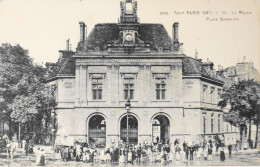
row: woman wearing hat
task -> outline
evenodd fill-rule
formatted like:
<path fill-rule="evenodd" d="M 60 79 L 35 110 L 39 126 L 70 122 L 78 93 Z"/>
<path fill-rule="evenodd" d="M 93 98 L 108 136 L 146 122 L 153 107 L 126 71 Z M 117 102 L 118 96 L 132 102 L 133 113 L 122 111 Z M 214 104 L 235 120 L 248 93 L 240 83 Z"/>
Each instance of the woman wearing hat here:
<path fill-rule="evenodd" d="M 125 162 L 124 157 L 124 151 L 121 147 L 120 149 L 119 154 L 119 163 L 124 163 Z"/>
<path fill-rule="evenodd" d="M 111 155 L 110 148 L 107 148 L 106 153 L 105 151 L 106 155 L 106 162 L 110 162 L 111 160 Z"/>
<path fill-rule="evenodd" d="M 90 152 L 88 148 L 87 149 L 85 155 L 86 162 L 90 162 Z"/>
<path fill-rule="evenodd" d="M 99 160 L 99 153 L 97 149 L 97 147 L 94 152 L 94 161 L 96 164 Z"/>
<path fill-rule="evenodd" d="M 103 144 L 101 147 L 100 154 L 100 162 L 105 162 L 106 161 L 106 157 L 105 152 Z"/>
<path fill-rule="evenodd" d="M 45 166 L 45 153 L 43 148 L 40 153 L 40 160 L 39 165 L 41 166 Z"/>
<path fill-rule="evenodd" d="M 224 147 L 223 145 L 220 149 L 220 159 L 221 161 L 225 161 L 225 156 Z"/>
<path fill-rule="evenodd" d="M 36 158 L 36 165 L 39 165 L 41 156 L 40 153 L 41 155 L 41 151 L 39 147 L 35 152 Z"/>

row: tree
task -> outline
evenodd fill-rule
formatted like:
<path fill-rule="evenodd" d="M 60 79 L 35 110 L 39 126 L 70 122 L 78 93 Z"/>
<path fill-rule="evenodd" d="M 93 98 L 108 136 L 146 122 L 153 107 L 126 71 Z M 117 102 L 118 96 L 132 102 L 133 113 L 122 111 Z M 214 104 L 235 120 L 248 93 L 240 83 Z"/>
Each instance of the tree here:
<path fill-rule="evenodd" d="M 259 83 L 258 83 L 253 80 L 243 80 L 233 84 L 229 87 L 224 87 L 223 92 L 220 96 L 222 100 L 220 101 L 218 105 L 222 107 L 222 108 L 227 106 L 227 104 L 231 104 L 231 108 L 229 112 L 225 116 L 226 121 L 229 122 L 234 125 L 239 126 L 242 131 L 244 131 L 247 123 L 249 124 L 249 142 L 251 139 L 251 124 L 254 120 L 256 122 L 257 117 L 257 103 L 258 105 L 260 99 L 259 88 Z"/>
<path fill-rule="evenodd" d="M 41 108 L 43 99 L 46 97 L 46 87 L 44 83 L 44 75 L 46 72 L 45 68 L 33 64 L 33 60 L 28 56 L 28 51 L 22 48 L 19 44 L 12 46 L 11 44 L 5 43 L 0 46 L 0 109 L 7 111 L 6 117 L 8 121 L 10 130 L 11 129 L 11 134 L 17 131 L 17 127 L 20 123 L 24 124 L 28 123 L 31 119 L 39 113 Z"/>

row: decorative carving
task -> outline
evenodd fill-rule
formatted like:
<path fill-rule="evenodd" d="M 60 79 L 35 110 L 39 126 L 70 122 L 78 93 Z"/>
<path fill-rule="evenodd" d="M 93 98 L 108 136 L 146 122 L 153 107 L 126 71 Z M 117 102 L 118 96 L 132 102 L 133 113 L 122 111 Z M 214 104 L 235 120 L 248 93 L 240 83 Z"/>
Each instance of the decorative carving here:
<path fill-rule="evenodd" d="M 121 78 L 136 78 L 137 80 L 137 73 L 121 73 Z"/>
<path fill-rule="evenodd" d="M 175 65 L 171 65 L 170 68 L 170 70 L 174 70 L 178 67 Z"/>
<path fill-rule="evenodd" d="M 149 65 L 145 65 L 146 70 L 150 70 L 151 66 Z"/>
<path fill-rule="evenodd" d="M 208 87 L 207 85 L 203 85 L 203 91 L 206 91 Z"/>
<path fill-rule="evenodd" d="M 158 78 L 162 78 L 169 79 L 169 73 L 154 73 L 152 74 L 153 78 L 153 79 Z"/>
<path fill-rule="evenodd" d="M 108 65 L 107 67 L 110 71 L 112 69 L 112 65 Z"/>
<path fill-rule="evenodd" d="M 211 87 L 211 94 L 214 92 L 215 88 L 216 87 Z"/>
<path fill-rule="evenodd" d="M 144 65 L 139 65 L 139 69 L 143 70 L 144 69 Z"/>
<path fill-rule="evenodd" d="M 83 65 L 80 67 L 84 70 L 88 69 L 87 68 L 87 66 Z"/>
<path fill-rule="evenodd" d="M 182 69 L 182 65 L 179 64 L 177 65 L 176 66 L 178 70 L 181 69 Z"/>
<path fill-rule="evenodd" d="M 101 78 L 105 79 L 106 77 L 106 73 L 89 73 L 89 79 L 96 78 Z"/>
<path fill-rule="evenodd" d="M 115 65 L 113 66 L 115 69 L 119 69 L 119 65 Z"/>

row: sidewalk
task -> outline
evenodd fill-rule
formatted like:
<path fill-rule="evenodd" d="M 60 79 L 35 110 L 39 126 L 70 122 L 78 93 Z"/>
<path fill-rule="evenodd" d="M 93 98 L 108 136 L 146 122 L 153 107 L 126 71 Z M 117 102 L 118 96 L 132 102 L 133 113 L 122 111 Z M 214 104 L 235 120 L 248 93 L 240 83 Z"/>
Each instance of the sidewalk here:
<path fill-rule="evenodd" d="M 220 162 L 219 157 L 219 155 L 214 155 L 213 157 L 213 161 L 197 160 L 195 157 L 194 161 L 189 161 L 188 164 L 187 164 L 182 161 L 174 161 L 167 165 L 174 166 L 184 166 L 188 165 L 195 166 L 211 166 L 220 165 L 218 166 L 226 165 L 230 166 L 238 165 L 242 166 L 249 165 L 254 165 L 259 164 L 260 150 L 258 149 L 250 149 L 248 150 L 239 150 L 238 152 L 234 151 L 232 151 L 232 158 L 228 157 L 228 152 L 226 155 L 226 159 L 228 159 L 224 162 Z M 51 146 L 35 145 L 34 150 L 35 150 L 39 147 L 41 148 L 39 149 L 44 149 L 46 154 L 46 166 L 91 166 L 95 167 L 98 166 L 100 167 L 105 166 L 113 167 L 115 164 L 90 163 L 76 162 L 74 161 L 64 162 L 60 159 L 56 157 L 53 150 L 51 150 Z M 6 153 L 0 153 L 0 166 L 35 166 L 35 162 L 36 158 L 34 154 L 29 154 L 27 157 L 20 147 L 17 151 L 16 155 L 15 153 L 14 159 L 7 159 L 6 157 Z M 149 164 L 143 164 L 139 165 L 137 164 L 133 166 L 150 166 L 148 165 L 157 166 L 166 166 L 160 163 L 151 163 Z M 126 164 L 118 164 L 123 166 Z M 224 151 L 228 151 L 227 149 Z"/>
<path fill-rule="evenodd" d="M 246 153 L 244 154 L 256 153 L 260 152 L 260 150 L 258 149 L 248 149 L 246 150 L 240 150 L 239 149 L 238 154 L 241 154 Z M 234 151 L 233 151 L 234 153 L 236 152 Z"/>

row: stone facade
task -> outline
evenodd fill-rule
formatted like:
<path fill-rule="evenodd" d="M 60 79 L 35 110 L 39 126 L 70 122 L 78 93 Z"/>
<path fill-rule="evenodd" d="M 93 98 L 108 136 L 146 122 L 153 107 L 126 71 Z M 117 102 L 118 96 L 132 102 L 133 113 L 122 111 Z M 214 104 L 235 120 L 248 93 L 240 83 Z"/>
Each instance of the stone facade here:
<path fill-rule="evenodd" d="M 55 93 L 57 104 L 55 110 L 57 114 L 56 144 L 65 144 L 72 145 L 75 140 L 92 144 L 109 146 L 113 144 L 117 145 L 126 141 L 128 136 L 130 143 L 157 142 L 157 136 L 164 144 L 176 140 L 201 143 L 203 139 L 213 139 L 215 135 L 223 135 L 224 130 L 223 113 L 217 105 L 224 81 L 220 80 L 213 69 L 213 63 L 204 63 L 200 60 L 189 57 L 183 53 L 182 48 L 183 44 L 178 41 L 178 23 L 173 24 L 173 41 L 169 36 L 164 27 L 159 24 L 140 24 L 136 12 L 138 4 L 134 1 L 128 1 L 121 2 L 121 15 L 119 24 L 97 24 L 87 38 L 85 38 L 85 24 L 80 21 L 80 41 L 76 52 L 66 51 L 61 51 L 61 56 L 54 69 L 49 80 L 49 84 L 58 86 Z M 133 11 L 126 11 L 125 7 L 129 2 Z M 129 98 L 131 106 L 128 112 L 125 106 Z M 130 119 L 127 127 L 125 115 Z M 126 131 L 128 127 L 128 135 Z"/>

